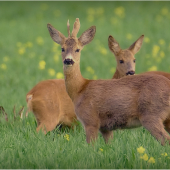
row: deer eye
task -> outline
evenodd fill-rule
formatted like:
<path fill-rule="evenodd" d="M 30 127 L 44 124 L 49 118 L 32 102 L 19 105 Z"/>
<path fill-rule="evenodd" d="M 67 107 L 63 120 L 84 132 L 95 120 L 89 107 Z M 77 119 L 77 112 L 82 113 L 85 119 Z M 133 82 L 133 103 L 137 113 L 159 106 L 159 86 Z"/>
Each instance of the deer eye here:
<path fill-rule="evenodd" d="M 125 62 L 122 60 L 119 61 L 121 64 Z"/>
<path fill-rule="evenodd" d="M 61 48 L 62 52 L 65 52 L 65 49 L 63 48 Z"/>
<path fill-rule="evenodd" d="M 136 60 L 136 59 L 134 59 L 133 61 L 135 64 Z"/>
<path fill-rule="evenodd" d="M 75 53 L 76 52 L 79 52 L 80 50 L 81 49 L 76 49 Z"/>

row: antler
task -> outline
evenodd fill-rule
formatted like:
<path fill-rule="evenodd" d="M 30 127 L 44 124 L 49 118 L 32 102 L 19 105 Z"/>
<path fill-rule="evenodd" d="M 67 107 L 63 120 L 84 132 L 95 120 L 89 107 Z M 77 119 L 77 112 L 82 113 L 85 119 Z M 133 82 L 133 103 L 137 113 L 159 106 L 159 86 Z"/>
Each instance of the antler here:
<path fill-rule="evenodd" d="M 70 26 L 69 21 L 68 19 L 67 25 L 68 37 L 70 37 Z"/>
<path fill-rule="evenodd" d="M 79 18 L 76 18 L 76 20 L 74 24 L 72 33 L 72 37 L 76 37 L 78 32 L 80 28 L 80 25 Z"/>

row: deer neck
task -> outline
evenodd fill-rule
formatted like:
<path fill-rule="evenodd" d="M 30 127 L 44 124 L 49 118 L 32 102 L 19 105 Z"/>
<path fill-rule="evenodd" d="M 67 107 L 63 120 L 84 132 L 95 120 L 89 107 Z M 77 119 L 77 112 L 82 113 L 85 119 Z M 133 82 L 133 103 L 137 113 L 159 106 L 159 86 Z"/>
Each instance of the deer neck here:
<path fill-rule="evenodd" d="M 68 94 L 72 100 L 73 102 L 76 97 L 79 91 L 81 91 L 81 90 L 83 86 L 86 81 L 87 80 L 83 78 L 80 71 L 80 67 L 79 64 L 75 63 L 73 66 L 69 67 L 64 66 L 64 72 L 65 80 L 66 90 Z"/>
<path fill-rule="evenodd" d="M 116 67 L 116 71 L 113 76 L 112 79 L 119 79 L 124 76 L 125 75 L 123 75 L 119 72 L 117 68 Z"/>

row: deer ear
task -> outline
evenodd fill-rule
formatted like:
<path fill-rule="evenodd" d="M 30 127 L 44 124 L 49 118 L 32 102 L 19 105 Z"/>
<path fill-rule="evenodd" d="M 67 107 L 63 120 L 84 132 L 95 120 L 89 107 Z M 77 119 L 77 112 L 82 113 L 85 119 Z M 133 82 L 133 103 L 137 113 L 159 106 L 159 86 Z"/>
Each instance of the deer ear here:
<path fill-rule="evenodd" d="M 65 37 L 64 35 L 54 28 L 51 24 L 47 24 L 47 27 L 51 37 L 53 40 L 54 41 L 59 44 L 62 45 L 64 43 Z"/>
<path fill-rule="evenodd" d="M 78 39 L 82 46 L 83 46 L 91 42 L 93 39 L 95 35 L 96 30 L 96 26 L 93 26 L 91 27 L 82 34 L 79 38 L 80 39 Z"/>
<path fill-rule="evenodd" d="M 139 39 L 134 42 L 129 48 L 129 50 L 131 50 L 133 54 L 136 54 L 140 49 L 142 45 L 144 37 L 144 35 L 142 35 Z"/>
<path fill-rule="evenodd" d="M 118 55 L 118 54 L 121 50 L 121 49 L 118 42 L 110 35 L 108 38 L 108 44 L 109 48 L 111 51 L 112 52 L 116 55 Z"/>

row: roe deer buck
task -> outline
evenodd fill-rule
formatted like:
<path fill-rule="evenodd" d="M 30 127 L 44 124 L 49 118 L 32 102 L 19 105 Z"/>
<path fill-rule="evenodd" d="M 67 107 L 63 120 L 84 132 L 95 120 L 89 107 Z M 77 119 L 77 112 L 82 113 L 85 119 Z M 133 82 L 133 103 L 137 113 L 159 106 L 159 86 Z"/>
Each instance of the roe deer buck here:
<path fill-rule="evenodd" d="M 66 89 L 75 106 L 75 110 L 78 120 L 80 120 L 85 129 L 86 135 L 86 141 L 89 143 L 97 138 L 99 129 L 107 144 L 107 142 L 112 135 L 112 130 L 120 128 L 120 129 L 137 127 L 142 125 L 144 127 L 163 145 L 167 139 L 170 143 L 170 137 L 164 128 L 163 122 L 170 120 L 170 81 L 166 78 L 160 75 L 146 74 L 130 76 L 127 76 L 120 79 L 102 80 L 89 80 L 82 77 L 80 70 L 80 53 L 84 45 L 90 43 L 94 37 L 96 29 L 94 25 L 87 30 L 78 38 L 76 37 L 80 27 L 79 19 L 77 18 L 74 24 L 72 35 L 67 38 L 50 24 L 47 25 L 51 38 L 57 43 L 61 45 L 62 49 L 63 70 L 64 72 Z M 129 50 L 133 51 L 136 48 L 134 47 Z M 169 127 L 165 127 L 169 130 Z"/>
<path fill-rule="evenodd" d="M 39 82 L 36 86 L 35 86 L 27 93 L 26 98 L 28 109 L 26 113 L 26 117 L 28 114 L 28 112 L 32 111 L 35 115 L 38 126 L 37 125 L 37 130 L 38 132 L 41 128 L 45 133 L 47 132 L 55 129 L 57 125 L 62 124 L 62 125 L 70 127 L 75 124 L 76 120 L 77 120 L 74 109 L 74 105 L 73 105 L 72 101 L 66 92 L 65 81 L 61 79 L 62 80 L 53 79 L 55 80 L 47 80 Z M 134 54 L 138 52 L 142 44 L 143 39 L 143 35 L 129 47 L 129 49 L 123 50 L 120 47 L 117 41 L 111 36 L 108 39 L 108 44 L 110 49 L 115 55 L 117 63 L 116 71 L 114 75 L 113 74 L 113 78 L 117 79 L 127 75 L 133 75 L 135 72 L 135 61 Z M 132 45 L 136 47 L 133 53 L 129 51 L 132 47 Z M 117 55 L 118 51 L 119 49 L 121 52 L 121 56 Z M 69 31 L 69 22 L 67 25 Z"/>

